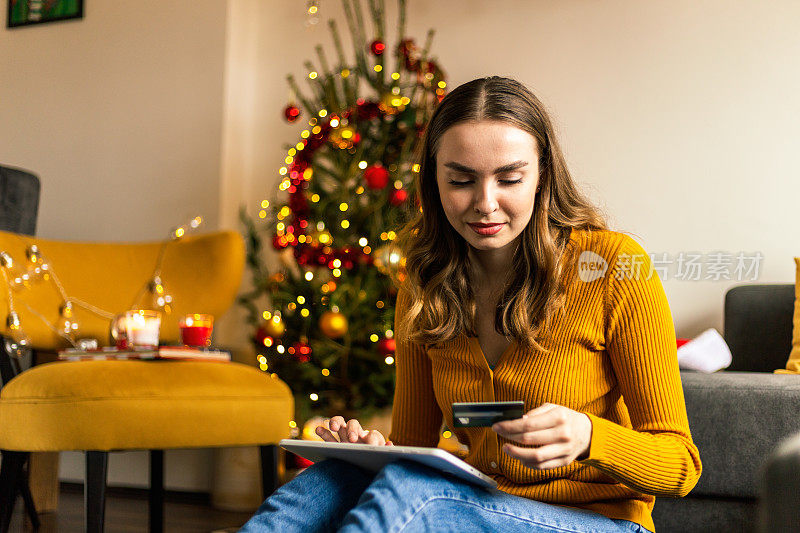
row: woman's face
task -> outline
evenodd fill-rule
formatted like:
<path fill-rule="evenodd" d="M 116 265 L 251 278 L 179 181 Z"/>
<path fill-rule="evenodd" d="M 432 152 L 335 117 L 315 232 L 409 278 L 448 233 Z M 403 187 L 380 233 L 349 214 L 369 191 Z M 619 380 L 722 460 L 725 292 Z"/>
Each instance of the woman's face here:
<path fill-rule="evenodd" d="M 499 250 L 514 242 L 531 219 L 539 177 L 538 148 L 535 138 L 525 131 L 504 122 L 492 120 L 460 123 L 450 128 L 441 136 L 436 159 L 436 174 L 441 203 L 448 220 L 456 231 L 477 250 Z"/>

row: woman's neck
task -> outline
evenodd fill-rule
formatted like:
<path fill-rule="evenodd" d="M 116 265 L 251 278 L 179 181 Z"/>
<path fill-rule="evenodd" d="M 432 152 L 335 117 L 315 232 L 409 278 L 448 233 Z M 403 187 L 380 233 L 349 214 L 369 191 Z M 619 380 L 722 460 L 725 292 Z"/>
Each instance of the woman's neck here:
<path fill-rule="evenodd" d="M 504 285 L 511 272 L 515 247 L 515 243 L 512 243 L 500 249 L 490 250 L 480 250 L 470 247 L 468 254 L 471 266 L 470 273 L 473 283 L 477 286 L 484 289 L 495 289 Z"/>

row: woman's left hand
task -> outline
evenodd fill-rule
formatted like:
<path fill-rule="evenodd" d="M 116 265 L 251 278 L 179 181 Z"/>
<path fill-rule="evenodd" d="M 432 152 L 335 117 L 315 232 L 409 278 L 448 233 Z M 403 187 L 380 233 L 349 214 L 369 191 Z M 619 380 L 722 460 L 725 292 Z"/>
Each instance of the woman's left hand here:
<path fill-rule="evenodd" d="M 534 448 L 525 448 L 509 444 L 503 445 L 503 452 L 519 460 L 527 467 L 543 470 L 565 466 L 580 458 L 582 459 L 588 456 L 592 433 L 592 423 L 588 416 L 563 406 L 549 403 L 545 403 L 525 414 L 521 419 L 500 421 L 494 424 L 492 429 L 506 439 L 523 444 L 538 446 Z"/>

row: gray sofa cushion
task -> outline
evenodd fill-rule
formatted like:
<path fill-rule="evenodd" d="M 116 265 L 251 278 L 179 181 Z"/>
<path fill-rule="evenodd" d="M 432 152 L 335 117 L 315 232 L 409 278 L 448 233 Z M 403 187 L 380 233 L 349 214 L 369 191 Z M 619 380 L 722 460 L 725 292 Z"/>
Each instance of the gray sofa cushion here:
<path fill-rule="evenodd" d="M 656 499 L 652 515 L 657 533 L 734 533 L 755 532 L 758 507 L 756 500 L 731 498 L 668 498 L 660 497 Z"/>
<path fill-rule="evenodd" d="M 800 375 L 790 375 L 742 372 L 721 372 L 710 374 L 682 371 L 681 375 L 692 437 L 700 452 L 703 470 L 698 483 L 691 493 L 692 496 L 755 498 L 758 493 L 758 469 L 779 440 L 800 431 Z"/>
<path fill-rule="evenodd" d="M 35 232 L 38 209 L 40 188 L 39 180 L 33 173 L 9 167 L 0 166 L 0 230 L 31 235 Z"/>

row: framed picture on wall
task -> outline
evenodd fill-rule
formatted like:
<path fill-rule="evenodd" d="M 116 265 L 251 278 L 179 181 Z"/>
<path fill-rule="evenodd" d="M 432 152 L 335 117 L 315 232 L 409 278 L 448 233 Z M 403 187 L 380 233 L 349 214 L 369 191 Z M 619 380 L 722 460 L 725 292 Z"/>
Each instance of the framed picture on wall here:
<path fill-rule="evenodd" d="M 83 0 L 7 0 L 8 6 L 7 27 L 10 28 L 79 18 L 83 18 Z"/>

